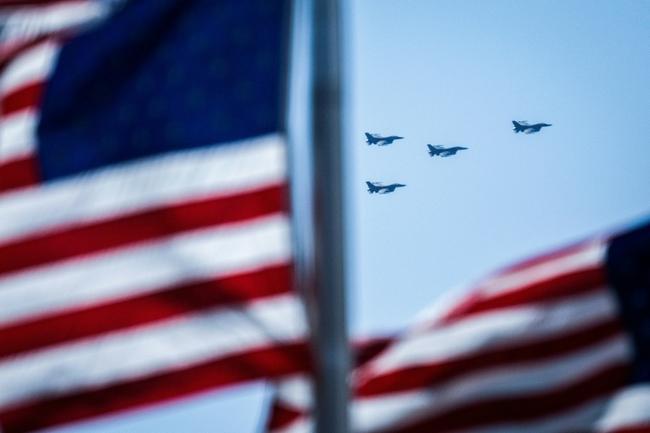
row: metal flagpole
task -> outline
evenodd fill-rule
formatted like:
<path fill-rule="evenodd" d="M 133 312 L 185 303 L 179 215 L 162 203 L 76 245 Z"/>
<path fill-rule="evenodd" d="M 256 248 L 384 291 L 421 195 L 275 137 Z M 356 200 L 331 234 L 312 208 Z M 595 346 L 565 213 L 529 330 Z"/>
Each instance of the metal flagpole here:
<path fill-rule="evenodd" d="M 347 433 L 349 429 L 349 397 L 348 378 L 350 359 L 346 321 L 346 308 L 344 284 L 344 246 L 343 237 L 341 141 L 342 137 L 341 86 L 341 8 L 339 0 L 312 0 L 311 20 L 312 26 L 311 66 L 312 74 L 312 153 L 314 160 L 314 170 L 315 268 L 315 312 L 315 353 L 316 383 L 315 424 L 317 433 Z"/>

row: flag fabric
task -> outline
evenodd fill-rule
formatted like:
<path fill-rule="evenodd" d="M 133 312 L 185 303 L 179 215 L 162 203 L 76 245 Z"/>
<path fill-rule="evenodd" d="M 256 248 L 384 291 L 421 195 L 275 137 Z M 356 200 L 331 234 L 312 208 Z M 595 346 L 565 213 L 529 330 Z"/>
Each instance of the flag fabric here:
<path fill-rule="evenodd" d="M 305 325 L 301 303 L 293 294 L 285 139 L 282 128 L 285 61 L 285 6 L 282 0 L 217 1 L 205 0 L 141 0 L 133 1 L 0 1 L 1 26 L 0 211 L 0 430 L 10 432 L 30 431 L 108 413 L 136 408 L 235 383 L 305 370 Z"/>
<path fill-rule="evenodd" d="M 38 170 L 35 158 L 36 149 L 35 130 L 39 112 L 39 105 L 44 85 L 51 70 L 63 38 L 84 26 L 90 25 L 106 17 L 111 9 L 108 2 L 70 0 L 45 2 L 37 5 L 33 2 L 23 1 L 0 1 L 0 96 L 0 194 L 10 190 L 35 184 L 38 180 Z"/>
<path fill-rule="evenodd" d="M 650 226 L 607 240 L 594 240 L 521 263 L 489 277 L 470 289 L 453 294 L 444 302 L 437 303 L 403 334 L 397 337 L 376 356 L 356 368 L 351 377 L 354 394 L 352 410 L 353 432 L 425 432 L 638 433 L 650 431 Z M 268 430 L 273 433 L 312 432 L 308 376 L 293 376 L 290 381 L 280 382 Z"/>
<path fill-rule="evenodd" d="M 301 428 L 306 427 L 303 423 L 307 420 L 308 428 L 311 428 L 311 420 L 306 419 L 313 403 L 313 391 L 311 380 L 310 371 L 307 370 L 283 377 L 274 384 L 274 392 L 266 425 L 268 433 L 281 433 L 287 431 L 291 431 L 295 424 Z M 359 368 L 387 348 L 393 341 L 392 337 L 383 336 L 353 341 L 352 350 L 355 360 L 355 368 Z"/>

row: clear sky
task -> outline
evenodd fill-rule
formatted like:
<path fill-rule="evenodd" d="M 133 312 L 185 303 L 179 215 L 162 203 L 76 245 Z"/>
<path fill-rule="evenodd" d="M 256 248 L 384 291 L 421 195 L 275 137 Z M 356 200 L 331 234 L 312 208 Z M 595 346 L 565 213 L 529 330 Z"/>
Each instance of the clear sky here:
<path fill-rule="evenodd" d="M 351 327 L 356 335 L 398 330 L 445 290 L 470 282 L 500 266 L 525 257 L 612 228 L 624 226 L 650 218 L 650 55 L 650 2 L 645 0 L 450 1 L 406 0 L 354 0 L 348 3 L 348 129 L 345 156 L 349 286 Z M 173 405 L 56 431 L 69 433 L 180 432 L 253 433 L 259 431 L 263 402 L 268 394 L 260 384 L 219 393 L 211 393 Z M 429 158 L 425 144 L 462 145 L 470 149 L 450 158 Z M 405 183 L 407 187 L 387 195 L 367 195 L 365 180 Z M 366 146 L 363 135 L 366 131 L 400 135 L 406 138 L 386 147 Z M 513 134 L 511 120 L 552 123 L 552 127 L 534 135 Z"/>

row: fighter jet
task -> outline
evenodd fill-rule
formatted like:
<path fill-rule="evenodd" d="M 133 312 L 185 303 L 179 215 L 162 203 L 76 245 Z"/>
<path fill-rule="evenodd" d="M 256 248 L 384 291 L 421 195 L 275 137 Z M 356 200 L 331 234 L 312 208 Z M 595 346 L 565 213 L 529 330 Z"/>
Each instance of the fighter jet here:
<path fill-rule="evenodd" d="M 523 132 L 527 134 L 530 134 L 538 132 L 544 127 L 552 126 L 551 124 L 541 123 L 530 125 L 525 121 L 516 121 L 512 121 L 514 127 L 513 129 L 515 133 Z"/>
<path fill-rule="evenodd" d="M 442 157 L 446 157 L 454 155 L 461 150 L 466 150 L 469 148 L 457 146 L 455 147 L 445 148 L 439 145 L 433 146 L 431 144 L 427 144 L 428 150 L 431 157 L 438 155 Z"/>
<path fill-rule="evenodd" d="M 372 134 L 366 132 L 365 135 L 367 139 L 367 144 L 370 145 L 375 144 L 379 146 L 383 146 L 391 144 L 396 140 L 402 139 L 405 137 L 396 136 L 392 136 L 382 137 L 377 134 Z"/>
<path fill-rule="evenodd" d="M 386 185 L 376 182 L 371 182 L 367 181 L 366 183 L 368 187 L 368 192 L 372 194 L 372 193 L 385 194 L 394 192 L 396 188 L 403 187 L 407 185 L 397 183 Z"/>

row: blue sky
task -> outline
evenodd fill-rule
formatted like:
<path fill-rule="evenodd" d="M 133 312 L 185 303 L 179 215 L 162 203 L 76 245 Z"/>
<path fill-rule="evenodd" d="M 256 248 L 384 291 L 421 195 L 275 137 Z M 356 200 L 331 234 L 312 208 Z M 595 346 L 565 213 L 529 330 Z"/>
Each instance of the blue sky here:
<path fill-rule="evenodd" d="M 648 58 L 644 48 L 650 40 L 648 26 L 649 2 L 605 2 L 563 1 L 527 2 L 503 1 L 402 1 L 358 1 L 353 6 L 352 99 L 354 106 L 349 158 L 350 236 L 354 323 L 360 330 L 391 329 L 403 323 L 442 290 L 471 279 L 508 262 L 650 213 L 650 180 Z M 370 196 L 364 191 L 364 180 L 398 181 L 409 186 L 392 195 Z M 392 146 L 380 148 L 363 145 L 363 131 L 375 131 L 407 137 Z M 462 145 L 471 149 L 449 159 L 428 158 L 425 144 Z M 553 126 L 533 135 L 513 134 L 512 119 L 550 122 Z"/>
<path fill-rule="evenodd" d="M 647 49 L 650 38 L 650 2 L 642 0 L 608 1 L 591 0 L 499 1 L 354 0 L 348 3 L 347 78 L 348 121 L 345 148 L 346 220 L 351 328 L 357 335 L 398 330 L 444 291 L 472 281 L 494 269 L 527 256 L 613 228 L 626 226 L 650 217 L 650 89 L 647 76 L 650 65 Z M 66 433 L 179 432 L 253 433 L 259 431 L 259 419 L 267 393 L 262 385 L 251 385 L 220 393 L 210 393 L 178 404 L 57 430 Z M 403 135 L 405 139 L 387 147 L 368 147 L 364 141 L 364 131 Z M 367 195 L 365 180 L 406 183 L 407 187 L 389 195 Z M 553 126 L 533 135 L 513 134 L 512 119 L 550 122 Z M 470 147 L 452 158 L 428 158 L 426 143 Z"/>

